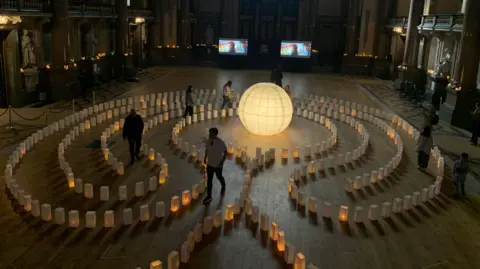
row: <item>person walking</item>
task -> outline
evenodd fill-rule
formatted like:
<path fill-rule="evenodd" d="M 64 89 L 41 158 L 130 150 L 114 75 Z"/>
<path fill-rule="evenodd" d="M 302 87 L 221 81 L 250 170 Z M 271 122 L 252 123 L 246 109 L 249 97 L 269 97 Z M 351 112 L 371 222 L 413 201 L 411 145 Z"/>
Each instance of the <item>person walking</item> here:
<path fill-rule="evenodd" d="M 417 167 L 422 171 L 425 171 L 428 166 L 431 149 L 433 148 L 433 138 L 431 132 L 431 127 L 427 126 L 425 126 L 423 132 L 422 132 L 418 141 L 416 150 L 418 154 L 418 163 Z"/>
<path fill-rule="evenodd" d="M 130 114 L 126 117 L 123 128 L 123 139 L 128 141 L 131 160 L 130 164 L 134 164 L 135 159 L 140 160 L 139 156 L 142 138 L 143 131 L 144 127 L 144 123 L 142 117 L 136 113 L 135 109 L 131 109 Z"/>
<path fill-rule="evenodd" d="M 231 102 L 233 97 L 233 93 L 231 87 L 233 82 L 229 81 L 224 85 L 223 90 L 223 102 L 221 108 L 222 110 L 226 105 L 227 107 L 227 108 L 231 106 Z"/>
<path fill-rule="evenodd" d="M 279 86 L 279 87 L 283 87 L 282 86 L 283 73 L 281 69 L 281 65 L 279 64 L 278 66 L 271 71 L 271 79 L 270 77 L 271 82 Z"/>
<path fill-rule="evenodd" d="M 468 161 L 469 155 L 466 153 L 462 153 L 459 160 L 455 161 L 453 168 L 453 180 L 456 190 L 456 197 L 460 198 L 464 198 L 466 197 L 465 190 L 465 183 L 467 175 L 469 171 L 469 166 Z"/>
<path fill-rule="evenodd" d="M 186 101 L 186 106 L 185 111 L 183 116 L 185 119 L 188 115 L 192 117 L 193 117 L 193 107 L 194 103 L 192 93 L 192 85 L 189 85 L 187 88 L 186 93 L 186 97 L 185 103 Z"/>
<path fill-rule="evenodd" d="M 475 108 L 475 110 L 471 113 L 472 115 L 472 135 L 470 140 L 471 144 L 476 146 L 478 143 L 478 138 L 480 135 L 480 103 L 476 103 Z"/>
<path fill-rule="evenodd" d="M 209 138 L 206 144 L 206 150 L 204 160 L 205 165 L 206 163 L 207 181 L 207 196 L 203 199 L 203 204 L 209 204 L 212 200 L 213 176 L 215 174 L 221 185 L 221 195 L 225 194 L 225 186 L 226 188 L 225 180 L 222 174 L 223 170 L 223 165 L 226 159 L 227 155 L 227 149 L 226 145 L 224 141 L 218 137 L 218 128 L 209 128 Z"/>

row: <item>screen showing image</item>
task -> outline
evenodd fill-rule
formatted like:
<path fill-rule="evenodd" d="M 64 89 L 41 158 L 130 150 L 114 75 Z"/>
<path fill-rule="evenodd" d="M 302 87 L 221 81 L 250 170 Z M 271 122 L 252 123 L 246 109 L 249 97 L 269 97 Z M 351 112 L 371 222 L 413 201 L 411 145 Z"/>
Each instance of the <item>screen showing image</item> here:
<path fill-rule="evenodd" d="M 281 56 L 283 57 L 304 58 L 310 58 L 311 54 L 311 42 L 309 41 L 282 41 L 281 44 Z"/>
<path fill-rule="evenodd" d="M 220 39 L 219 42 L 219 54 L 234 55 L 247 55 L 248 51 L 248 40 L 246 39 Z"/>

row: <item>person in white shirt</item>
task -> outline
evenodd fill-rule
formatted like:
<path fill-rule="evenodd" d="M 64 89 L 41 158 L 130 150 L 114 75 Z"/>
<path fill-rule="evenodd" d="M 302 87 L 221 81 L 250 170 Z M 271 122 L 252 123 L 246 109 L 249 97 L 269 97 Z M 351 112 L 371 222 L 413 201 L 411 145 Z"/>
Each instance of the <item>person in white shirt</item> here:
<path fill-rule="evenodd" d="M 232 83 L 233 82 L 229 81 L 224 85 L 223 90 L 223 102 L 221 108 L 223 109 L 226 105 L 229 107 L 231 106 L 231 102 L 233 93 L 232 88 L 231 90 Z"/>
<path fill-rule="evenodd" d="M 226 159 L 227 155 L 227 148 L 225 143 L 222 139 L 218 138 L 218 128 L 209 128 L 209 138 L 206 143 L 206 150 L 205 154 L 204 163 L 208 166 L 206 167 L 207 175 L 207 195 L 204 199 L 202 203 L 207 204 L 212 201 L 212 189 L 213 179 L 214 173 L 221 184 L 221 195 L 225 194 L 225 180 L 222 174 L 223 170 L 223 165 Z"/>

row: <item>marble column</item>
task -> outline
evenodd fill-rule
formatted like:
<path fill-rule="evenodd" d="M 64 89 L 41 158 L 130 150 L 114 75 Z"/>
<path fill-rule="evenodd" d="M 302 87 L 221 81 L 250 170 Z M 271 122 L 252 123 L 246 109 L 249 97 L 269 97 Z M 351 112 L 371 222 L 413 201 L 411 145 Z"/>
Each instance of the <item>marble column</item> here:
<path fill-rule="evenodd" d="M 258 41 L 259 37 L 259 33 L 260 29 L 259 23 L 260 25 L 260 1 L 258 1 L 255 3 L 256 7 L 255 6 L 254 29 L 255 37 Z"/>
<path fill-rule="evenodd" d="M 283 6 L 281 2 L 280 1 L 277 5 L 277 9 L 276 20 L 275 25 L 276 23 L 275 32 L 275 36 L 277 40 L 281 40 L 282 38 L 282 30 L 283 12 Z"/>
<path fill-rule="evenodd" d="M 349 0 L 348 13 L 348 20 L 347 26 L 345 48 L 345 52 L 348 56 L 352 56 L 356 54 L 357 42 L 358 44 L 357 35 L 357 29 L 359 26 L 357 25 L 358 19 L 359 5 L 359 1 L 357 0 Z"/>
<path fill-rule="evenodd" d="M 148 39 L 149 47 L 154 49 L 161 45 L 162 45 L 162 29 L 161 25 L 162 21 L 162 8 L 161 1 L 155 0 L 150 0 L 149 5 L 152 10 L 154 18 L 154 20 L 150 25 L 149 29 L 148 30 Z"/>
<path fill-rule="evenodd" d="M 316 17 L 317 15 L 318 1 L 314 0 L 310 0 L 309 5 L 308 13 L 307 36 L 307 40 L 312 41 L 313 41 L 314 37 L 315 37 Z"/>
<path fill-rule="evenodd" d="M 128 17 L 127 0 L 115 0 L 115 11 L 117 16 L 116 29 L 115 34 L 116 32 L 116 54 L 120 56 L 127 52 L 128 44 Z"/>
<path fill-rule="evenodd" d="M 220 15 L 221 19 L 220 34 L 221 37 L 230 37 L 229 32 L 229 27 L 228 4 L 228 0 L 220 0 Z"/>
<path fill-rule="evenodd" d="M 68 10 L 68 1 L 60 0 L 52 0 L 53 15 L 52 20 L 52 67 L 55 69 L 63 69 L 63 67 L 67 61 L 66 57 L 68 48 L 68 29 L 69 25 Z"/>
<path fill-rule="evenodd" d="M 191 44 L 189 44 L 190 36 L 190 19 L 189 21 L 190 13 L 190 0 L 182 0 L 181 3 L 181 9 L 180 13 L 181 19 L 181 31 L 180 44 L 179 44 L 181 48 L 185 48 Z"/>
<path fill-rule="evenodd" d="M 478 30 L 478 26 L 480 23 L 480 1 L 474 0 L 463 0 L 468 2 L 465 3 L 464 23 L 459 48 L 460 52 L 455 70 L 454 81 L 458 82 L 461 87 L 461 91 L 457 92 L 457 98 L 455 108 L 452 117 L 451 124 L 458 127 L 467 128 L 471 127 L 471 117 L 470 112 L 473 108 L 474 104 L 480 100 L 476 84 L 479 67 L 480 51 L 480 36 Z"/>
<path fill-rule="evenodd" d="M 404 54 L 403 59 L 403 65 L 411 67 L 415 67 L 415 65 L 417 58 L 419 38 L 419 35 L 417 27 L 421 22 L 421 16 L 423 13 L 424 4 L 424 0 L 410 0 L 410 7 L 409 12 L 407 33 L 406 37 Z"/>
<path fill-rule="evenodd" d="M 71 98 L 70 93 L 65 85 L 69 80 L 69 72 L 64 70 L 64 66 L 67 62 L 68 50 L 69 20 L 68 15 L 68 2 L 63 0 L 54 0 L 51 1 L 53 12 L 51 25 L 52 41 L 52 69 L 47 73 L 48 89 L 45 89 L 47 93 L 47 99 L 51 101 L 67 100 Z"/>

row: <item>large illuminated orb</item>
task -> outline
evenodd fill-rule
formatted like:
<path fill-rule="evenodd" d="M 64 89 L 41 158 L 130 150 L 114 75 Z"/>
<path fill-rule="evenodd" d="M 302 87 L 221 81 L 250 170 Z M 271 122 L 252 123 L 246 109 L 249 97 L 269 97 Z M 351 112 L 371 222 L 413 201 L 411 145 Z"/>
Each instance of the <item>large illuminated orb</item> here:
<path fill-rule="evenodd" d="M 292 119 L 293 108 L 291 99 L 287 94 L 284 89 L 272 83 L 257 83 L 248 88 L 242 96 L 239 103 L 238 112 L 241 122 L 247 130 L 254 134 L 266 136 L 278 134 L 287 128 Z"/>

